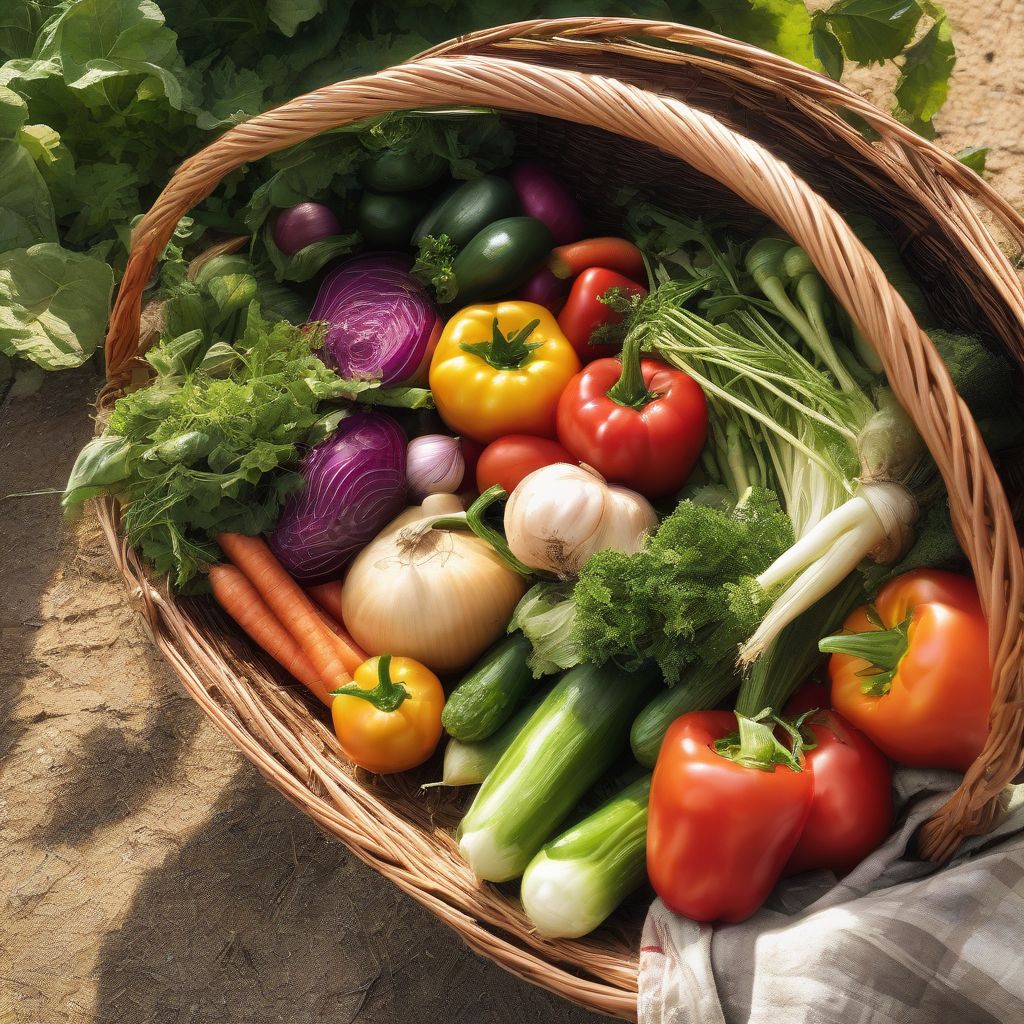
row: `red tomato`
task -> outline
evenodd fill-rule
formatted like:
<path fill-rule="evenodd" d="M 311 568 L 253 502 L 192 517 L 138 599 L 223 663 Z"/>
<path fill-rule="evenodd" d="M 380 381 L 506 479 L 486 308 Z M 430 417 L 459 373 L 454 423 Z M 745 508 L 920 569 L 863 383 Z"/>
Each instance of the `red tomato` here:
<path fill-rule="evenodd" d="M 555 441 L 543 438 L 519 434 L 515 434 L 502 437 L 490 443 L 482 452 L 476 465 L 476 482 L 481 493 L 494 484 L 498 484 L 510 493 L 526 475 L 542 467 L 563 462 L 575 465 L 576 461 L 568 451 Z"/>
<path fill-rule="evenodd" d="M 892 826 L 893 810 L 890 763 L 866 736 L 835 712 L 818 711 L 804 723 L 804 731 L 812 733 L 817 746 L 805 751 L 806 765 L 813 775 L 814 791 L 810 813 L 799 840 L 785 868 L 785 874 L 794 874 L 814 869 L 830 869 L 838 875 L 845 875 L 881 844 Z"/>

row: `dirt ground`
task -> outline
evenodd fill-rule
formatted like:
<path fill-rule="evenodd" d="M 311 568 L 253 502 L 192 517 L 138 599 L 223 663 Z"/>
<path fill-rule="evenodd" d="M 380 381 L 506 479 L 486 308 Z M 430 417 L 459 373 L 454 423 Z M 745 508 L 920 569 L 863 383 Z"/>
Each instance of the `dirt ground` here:
<path fill-rule="evenodd" d="M 267 1024 L 276 1020 L 296 1024 L 425 1024 L 441 1019 L 479 1024 L 514 1024 L 527 1019 L 566 1024 L 600 1019 L 523 984 L 467 951 L 456 935 L 322 834 L 272 790 L 202 716 L 153 651 L 139 620 L 130 612 L 97 528 L 88 516 L 73 530 L 63 524 L 54 495 L 0 498 L 0 720 L 0 1024 Z M 969 144 L 991 144 L 990 177 L 1011 200 L 1024 203 L 1024 0 L 948 1 L 960 57 L 949 103 L 939 120 L 943 145 L 953 151 Z M 90 403 L 100 380 L 89 367 L 50 378 L 41 393 L 0 408 L 0 496 L 61 486 L 77 450 L 91 434 Z M 870 93 L 873 81 L 864 75 L 857 84 Z"/>

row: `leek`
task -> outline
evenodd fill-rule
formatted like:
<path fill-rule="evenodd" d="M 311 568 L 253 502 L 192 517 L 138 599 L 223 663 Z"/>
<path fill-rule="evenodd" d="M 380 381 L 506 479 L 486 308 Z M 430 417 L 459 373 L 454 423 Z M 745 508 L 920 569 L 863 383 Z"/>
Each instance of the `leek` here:
<path fill-rule="evenodd" d="M 543 847 L 526 868 L 521 885 L 521 899 L 528 918 L 541 936 L 575 938 L 588 934 L 600 925 L 630 893 L 646 880 L 646 837 L 651 776 L 646 775 L 624 789 L 583 820 Z"/>
<path fill-rule="evenodd" d="M 656 674 L 649 668 L 631 675 L 609 664 L 602 666 L 582 665 L 565 673 L 526 724 L 485 779 L 459 829 L 459 850 L 479 879 L 498 882 L 518 877 L 590 786 L 609 768 L 626 746 L 630 722 L 650 690 Z"/>

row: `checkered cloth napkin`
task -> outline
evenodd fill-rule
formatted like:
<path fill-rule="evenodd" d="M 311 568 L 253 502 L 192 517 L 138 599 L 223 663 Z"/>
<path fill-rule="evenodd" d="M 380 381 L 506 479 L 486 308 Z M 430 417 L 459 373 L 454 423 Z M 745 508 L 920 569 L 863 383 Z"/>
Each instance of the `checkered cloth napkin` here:
<path fill-rule="evenodd" d="M 669 912 L 659 900 L 651 908 L 643 931 L 639 986 L 640 1024 L 977 1024 L 1024 1022 L 1024 784 L 1007 789 L 1005 817 L 991 835 L 970 839 L 943 870 L 905 855 L 913 831 L 938 807 L 960 779 L 954 773 L 905 769 L 896 773 L 895 784 L 900 826 L 887 842 L 840 882 L 829 872 L 814 872 L 782 882 L 765 908 L 743 923 L 721 926 L 698 924 Z"/>

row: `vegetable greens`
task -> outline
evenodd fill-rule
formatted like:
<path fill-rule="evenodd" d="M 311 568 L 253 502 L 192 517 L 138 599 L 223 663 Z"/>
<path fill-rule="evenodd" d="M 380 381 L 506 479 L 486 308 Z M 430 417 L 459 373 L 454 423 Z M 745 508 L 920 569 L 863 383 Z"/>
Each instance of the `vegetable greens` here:
<path fill-rule="evenodd" d="M 80 364 L 93 352 L 104 331 L 109 287 L 99 283 L 124 270 L 128 222 L 151 203 L 172 167 L 234 123 L 311 89 L 400 62 L 431 43 L 508 20 L 507 7 L 463 0 L 431 4 L 385 0 L 368 6 L 323 0 L 177 0 L 160 5 L 152 0 L 5 0 L 0 31 L 0 168 L 0 250 L 8 275 L 4 301 L 24 310 L 33 304 L 19 290 L 39 265 L 33 248 L 46 242 L 48 266 L 66 265 L 60 275 L 88 278 L 97 300 L 82 305 L 68 325 L 76 340 L 54 340 L 47 325 L 7 333 L 1 349 L 53 369 Z M 730 34 L 839 77 L 846 61 L 869 63 L 893 58 L 901 62 L 897 116 L 930 134 L 933 115 L 943 102 L 954 57 L 946 16 L 929 0 L 841 0 L 812 14 L 801 0 L 613 0 L 601 13 L 682 21 Z M 195 214 L 198 223 L 227 232 L 256 231 L 272 209 L 305 200 L 344 198 L 372 145 L 394 145 L 400 136 L 424 154 L 442 153 L 456 178 L 466 178 L 508 162 L 510 137 L 493 118 L 425 122 L 400 118 L 383 120 L 368 136 L 339 130 L 234 173 Z M 531 1 L 516 8 L 516 17 L 579 15 L 577 0 Z M 278 279 L 303 280 L 310 268 L 276 263 Z"/>

